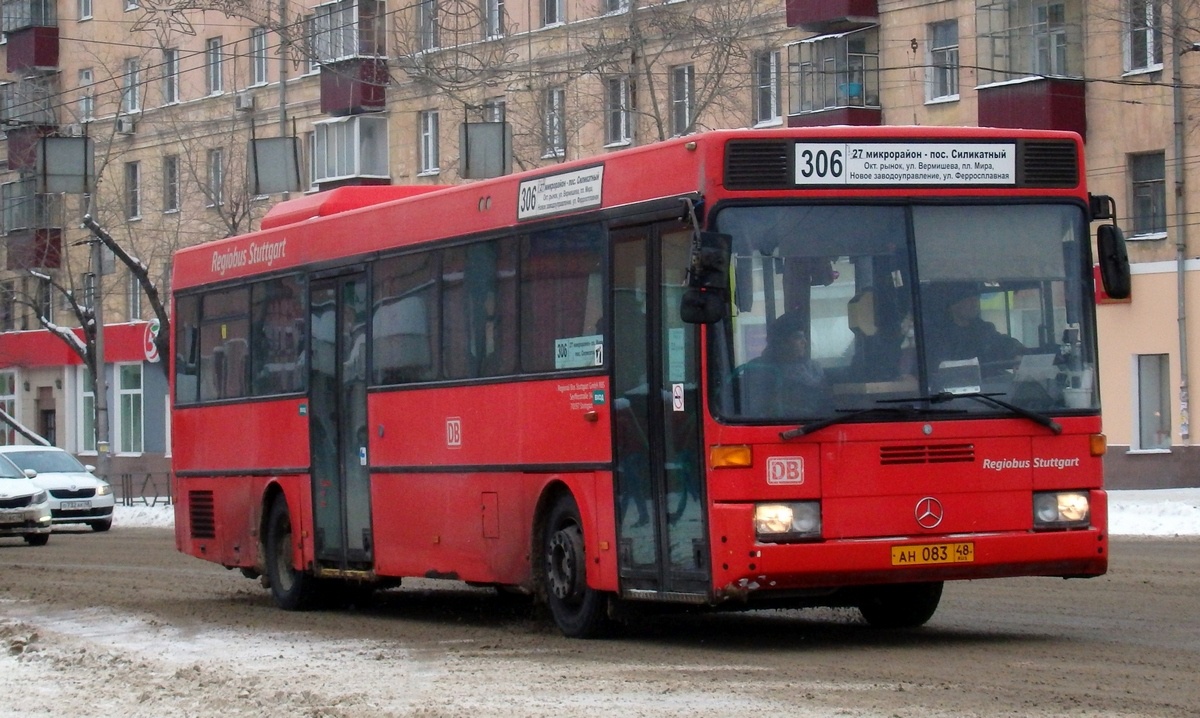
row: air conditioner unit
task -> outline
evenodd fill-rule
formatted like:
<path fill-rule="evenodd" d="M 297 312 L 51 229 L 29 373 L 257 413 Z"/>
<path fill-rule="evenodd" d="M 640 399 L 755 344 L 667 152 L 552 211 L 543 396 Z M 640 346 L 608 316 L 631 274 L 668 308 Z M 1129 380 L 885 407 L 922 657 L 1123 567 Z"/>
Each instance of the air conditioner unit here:
<path fill-rule="evenodd" d="M 131 135 L 135 133 L 136 129 L 136 121 L 130 117 L 119 117 L 116 121 L 116 131 L 118 134 Z"/>
<path fill-rule="evenodd" d="M 255 106 L 255 99 L 253 94 L 248 92 L 237 93 L 234 97 L 235 111 L 249 112 L 254 110 Z"/>
<path fill-rule="evenodd" d="M 83 136 L 83 127 L 81 123 L 73 123 L 62 126 L 61 131 L 61 136 L 68 137 L 79 137 Z"/>

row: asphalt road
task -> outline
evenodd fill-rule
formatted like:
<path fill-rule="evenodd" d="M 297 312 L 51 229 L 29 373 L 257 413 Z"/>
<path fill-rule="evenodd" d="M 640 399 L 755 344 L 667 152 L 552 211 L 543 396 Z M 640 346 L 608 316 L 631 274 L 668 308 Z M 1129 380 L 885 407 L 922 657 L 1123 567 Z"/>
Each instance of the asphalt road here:
<path fill-rule="evenodd" d="M 0 703 L 0 715 L 137 715 L 472 716 L 486 715 L 641 716 L 759 713 L 795 716 L 1200 716 L 1200 540 L 1114 539 L 1109 575 L 1091 580 L 1010 579 L 948 584 L 938 613 L 923 629 L 891 632 L 869 629 L 853 611 L 773 611 L 640 619 L 610 641 L 565 640 L 530 607 L 486 590 L 422 580 L 381 594 L 372 606 L 306 614 L 277 611 L 255 580 L 175 552 L 170 530 L 117 527 L 107 534 L 57 532 L 46 547 L 26 547 L 20 540 L 0 539 L 0 654 L 0 695 L 24 676 L 49 685 L 44 696 L 18 709 Z M 75 713 L 55 709 L 55 699 L 77 693 L 84 701 Z"/>

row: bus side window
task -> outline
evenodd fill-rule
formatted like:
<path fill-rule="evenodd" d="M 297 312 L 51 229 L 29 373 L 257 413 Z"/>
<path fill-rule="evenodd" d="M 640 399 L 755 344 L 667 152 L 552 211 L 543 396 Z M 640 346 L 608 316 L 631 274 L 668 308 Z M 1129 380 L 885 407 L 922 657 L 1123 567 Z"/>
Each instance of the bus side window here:
<path fill-rule="evenodd" d="M 199 373 L 199 313 L 200 298 L 196 295 L 177 298 L 175 309 L 175 339 L 174 343 L 175 363 L 175 403 L 180 404 L 189 404 L 198 401 Z"/>
<path fill-rule="evenodd" d="M 521 370 L 526 371 L 550 371 L 583 367 L 575 354 L 565 360 L 556 352 L 569 340 L 602 342 L 598 332 L 603 310 L 603 247 L 606 234 L 598 223 L 530 234 L 521 239 Z M 604 352 L 601 344 L 601 360 Z"/>
<path fill-rule="evenodd" d="M 249 325 L 249 288 L 238 288 L 205 295 L 201 306 L 200 341 L 200 400 L 205 401 L 247 397 L 249 385 L 249 349 L 248 345 Z"/>
<path fill-rule="evenodd" d="M 435 379 L 438 365 L 438 326 L 437 258 L 434 252 L 400 256 L 379 261 L 375 267 L 372 317 L 373 357 L 372 382 L 377 385 L 400 384 Z"/>
<path fill-rule="evenodd" d="M 515 260 L 512 241 L 490 241 L 449 249 L 444 252 L 441 272 L 443 368 L 445 378 L 475 378 L 514 373 L 516 364 L 515 321 L 516 304 L 515 289 Z"/>
<path fill-rule="evenodd" d="M 304 289 L 298 277 L 292 276 L 255 283 L 252 288 L 252 333 L 251 360 L 252 394 L 259 396 L 303 391 L 305 385 L 304 356 L 306 341 L 306 318 L 304 312 Z"/>

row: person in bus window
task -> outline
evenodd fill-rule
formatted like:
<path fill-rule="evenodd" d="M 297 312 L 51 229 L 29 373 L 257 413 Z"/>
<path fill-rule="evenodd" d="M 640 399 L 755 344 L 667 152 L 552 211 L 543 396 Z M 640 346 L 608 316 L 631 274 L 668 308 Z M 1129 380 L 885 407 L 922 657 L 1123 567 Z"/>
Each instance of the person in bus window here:
<path fill-rule="evenodd" d="M 970 284 L 954 284 L 945 289 L 943 301 L 944 311 L 931 333 L 933 366 L 936 367 L 945 361 L 978 359 L 983 374 L 994 374 L 1013 366 L 1024 352 L 1025 347 L 1018 339 L 998 331 L 994 325 L 981 317 L 980 291 L 977 286 Z"/>
<path fill-rule="evenodd" d="M 743 414 L 772 417 L 801 416 L 822 413 L 828 409 L 828 392 L 823 371 L 819 365 L 811 359 L 809 342 L 803 316 L 793 313 L 781 315 L 767 327 L 767 345 L 760 356 L 746 363 L 737 370 Z"/>

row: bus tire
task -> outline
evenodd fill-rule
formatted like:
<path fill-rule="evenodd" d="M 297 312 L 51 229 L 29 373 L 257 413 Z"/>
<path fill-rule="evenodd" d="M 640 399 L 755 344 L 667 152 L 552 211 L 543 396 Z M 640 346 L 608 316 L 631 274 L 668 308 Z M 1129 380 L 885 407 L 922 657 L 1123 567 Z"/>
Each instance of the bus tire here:
<path fill-rule="evenodd" d="M 317 603 L 318 579 L 305 571 L 296 569 L 292 564 L 292 550 L 293 536 L 292 525 L 286 499 L 280 496 L 272 503 L 268 520 L 265 548 L 266 558 L 266 574 L 273 600 L 282 609 L 291 611 L 311 609 Z"/>
<path fill-rule="evenodd" d="M 589 588 L 586 581 L 586 546 L 579 509 L 572 497 L 565 495 L 557 499 L 547 516 L 542 540 L 547 604 L 555 623 L 564 635 L 573 638 L 596 638 L 607 634 L 611 628 L 608 612 L 608 596 L 602 592 Z"/>
<path fill-rule="evenodd" d="M 922 626 L 932 618 L 939 604 L 943 589 L 943 582 L 930 582 L 881 586 L 869 590 L 859 604 L 859 609 L 866 621 L 873 627 L 887 629 L 912 628 Z"/>

